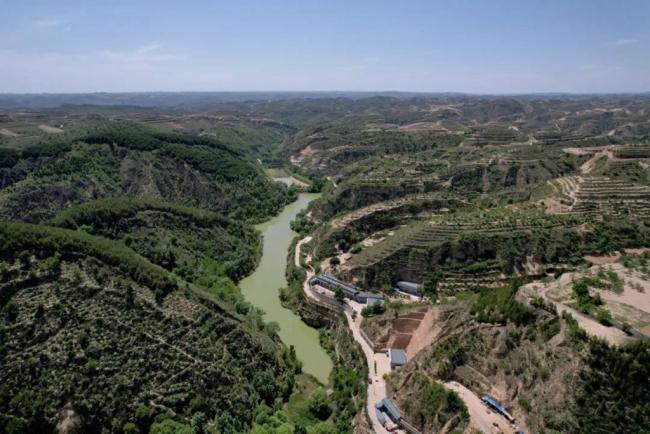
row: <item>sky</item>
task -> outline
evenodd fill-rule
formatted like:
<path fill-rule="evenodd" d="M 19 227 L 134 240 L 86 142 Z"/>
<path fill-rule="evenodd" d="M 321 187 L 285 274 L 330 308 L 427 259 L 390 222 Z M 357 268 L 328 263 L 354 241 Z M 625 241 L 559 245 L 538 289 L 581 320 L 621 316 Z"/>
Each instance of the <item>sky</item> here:
<path fill-rule="evenodd" d="M 386 91 L 457 92 L 491 94 L 560 92 L 581 93 L 650 92 L 650 0 L 256 0 L 115 0 L 108 2 L 82 0 L 0 0 L 0 93 L 42 93 L 178 91 Z"/>

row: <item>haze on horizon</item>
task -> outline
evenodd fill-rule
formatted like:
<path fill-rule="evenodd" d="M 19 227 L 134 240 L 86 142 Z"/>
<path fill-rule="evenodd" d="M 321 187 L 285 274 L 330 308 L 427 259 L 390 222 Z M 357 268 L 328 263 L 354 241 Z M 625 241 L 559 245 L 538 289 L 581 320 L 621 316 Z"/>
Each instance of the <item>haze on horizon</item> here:
<path fill-rule="evenodd" d="M 650 2 L 643 0 L 620 2 L 604 0 L 545 1 L 415 0 L 401 2 L 373 0 L 307 2 L 298 0 L 263 1 L 203 0 L 184 2 L 161 0 L 155 2 L 115 0 L 109 4 L 93 4 L 82 0 L 4 2 L 0 3 L 0 93 L 42 93 L 184 91 L 376 91 L 496 93 L 609 93 L 650 91 Z"/>

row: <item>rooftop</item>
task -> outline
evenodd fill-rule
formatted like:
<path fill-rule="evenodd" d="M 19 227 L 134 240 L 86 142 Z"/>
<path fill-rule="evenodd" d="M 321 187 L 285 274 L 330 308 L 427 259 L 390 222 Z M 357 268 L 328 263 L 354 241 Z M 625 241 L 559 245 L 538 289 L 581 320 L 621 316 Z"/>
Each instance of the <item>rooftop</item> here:
<path fill-rule="evenodd" d="M 359 297 L 364 297 L 370 299 L 384 299 L 384 297 L 382 294 L 370 293 L 361 293 L 361 292 L 357 294 Z"/>
<path fill-rule="evenodd" d="M 488 396 L 484 396 L 482 400 L 491 405 L 498 411 L 508 418 L 509 420 L 513 420 L 514 418 L 496 401 Z"/>
<path fill-rule="evenodd" d="M 402 365 L 406 364 L 406 355 L 405 350 L 401 349 L 390 349 L 390 355 L 391 363 L 399 365 Z"/>
<path fill-rule="evenodd" d="M 416 290 L 418 289 L 420 285 L 415 283 L 404 281 L 400 281 L 396 283 L 398 287 L 400 286 L 411 289 Z"/>
<path fill-rule="evenodd" d="M 332 285 L 336 286 L 340 286 L 346 292 L 353 294 L 358 294 L 359 292 L 357 289 L 347 285 L 342 282 L 331 274 L 327 274 L 323 275 L 319 275 L 315 277 L 322 282 L 326 282 Z"/>
<path fill-rule="evenodd" d="M 381 402 L 382 405 L 391 419 L 395 421 L 399 421 L 402 417 L 400 413 L 387 398 L 383 398 Z"/>

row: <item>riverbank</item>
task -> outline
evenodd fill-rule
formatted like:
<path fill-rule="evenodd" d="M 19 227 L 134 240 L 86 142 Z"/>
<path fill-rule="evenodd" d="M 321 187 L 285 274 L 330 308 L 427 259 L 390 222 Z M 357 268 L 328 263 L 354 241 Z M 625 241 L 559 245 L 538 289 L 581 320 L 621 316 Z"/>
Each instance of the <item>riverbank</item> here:
<path fill-rule="evenodd" d="M 247 301 L 265 312 L 265 322 L 276 322 L 280 327 L 279 335 L 283 343 L 288 346 L 294 345 L 297 356 L 303 363 L 303 371 L 312 375 L 322 383 L 326 385 L 333 366 L 330 358 L 320 344 L 318 331 L 304 323 L 300 316 L 282 306 L 279 298 L 278 289 L 287 285 L 285 276 L 286 262 L 286 254 L 293 238 L 296 234 L 290 228 L 290 223 L 302 209 L 306 208 L 310 201 L 320 198 L 320 194 L 301 194 L 296 202 L 287 205 L 281 213 L 269 221 L 255 227 L 262 232 L 264 240 L 262 257 L 259 265 L 253 274 L 240 281 L 240 288 Z"/>

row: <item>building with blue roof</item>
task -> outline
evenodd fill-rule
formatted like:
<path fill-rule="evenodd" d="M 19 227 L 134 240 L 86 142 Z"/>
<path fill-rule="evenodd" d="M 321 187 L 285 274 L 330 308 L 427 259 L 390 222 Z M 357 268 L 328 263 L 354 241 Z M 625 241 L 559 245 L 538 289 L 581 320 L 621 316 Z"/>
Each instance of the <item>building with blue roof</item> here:
<path fill-rule="evenodd" d="M 398 424 L 402 418 L 401 414 L 387 398 L 383 398 L 380 403 L 382 407 L 388 416 L 394 423 Z"/>
<path fill-rule="evenodd" d="M 407 293 L 415 295 L 419 295 L 419 291 L 420 285 L 415 283 L 404 281 L 399 281 L 396 285 L 399 290 Z"/>
<path fill-rule="evenodd" d="M 513 422 L 514 418 L 496 401 L 490 397 L 485 395 L 482 399 L 484 402 L 495 410 L 503 415 L 508 421 Z"/>
<path fill-rule="evenodd" d="M 401 349 L 389 349 L 389 355 L 390 359 L 391 369 L 395 369 L 400 368 L 405 365 L 407 361 L 406 358 L 406 354 L 405 350 Z"/>
<path fill-rule="evenodd" d="M 341 287 L 346 297 L 350 299 L 356 299 L 356 297 L 359 292 L 357 289 L 347 285 L 342 282 L 331 274 L 317 275 L 315 278 L 311 280 L 312 285 L 319 285 L 332 291 L 335 291 L 337 287 Z"/>
<path fill-rule="evenodd" d="M 375 408 L 377 418 L 381 425 L 385 426 L 386 422 L 386 417 L 384 413 L 378 408 Z"/>

